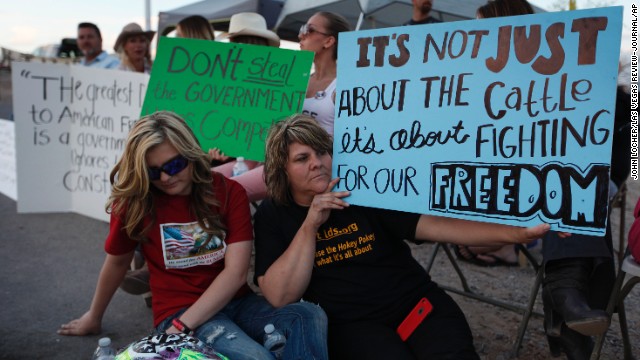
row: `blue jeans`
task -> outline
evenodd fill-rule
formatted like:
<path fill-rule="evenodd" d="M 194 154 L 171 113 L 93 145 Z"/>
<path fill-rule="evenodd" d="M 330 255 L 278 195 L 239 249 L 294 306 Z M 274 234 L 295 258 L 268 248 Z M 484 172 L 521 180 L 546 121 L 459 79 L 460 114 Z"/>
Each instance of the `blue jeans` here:
<path fill-rule="evenodd" d="M 277 329 L 284 334 L 287 340 L 283 355 L 283 359 L 328 359 L 327 338 L 327 317 L 323 310 L 318 306 L 311 303 L 303 302 L 294 303 L 277 309 L 270 305 L 264 297 L 252 293 L 241 298 L 233 300 L 211 318 L 196 329 L 194 336 L 213 348 L 218 352 L 234 360 L 273 359 L 273 357 L 262 345 L 264 333 L 264 326 L 270 323 Z M 187 309 L 184 309 L 162 321 L 155 329 L 159 332 L 163 332 L 171 326 L 172 319 L 181 315 Z"/>

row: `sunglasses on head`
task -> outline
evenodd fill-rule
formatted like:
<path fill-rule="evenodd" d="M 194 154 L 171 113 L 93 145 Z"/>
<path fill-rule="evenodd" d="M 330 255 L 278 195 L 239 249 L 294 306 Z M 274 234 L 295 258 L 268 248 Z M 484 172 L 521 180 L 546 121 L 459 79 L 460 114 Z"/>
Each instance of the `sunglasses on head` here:
<path fill-rule="evenodd" d="M 148 174 L 151 180 L 159 180 L 162 172 L 163 172 L 170 176 L 176 175 L 185 169 L 189 165 L 189 161 L 183 156 L 179 154 L 173 158 L 166 162 L 160 167 L 148 167 Z"/>
<path fill-rule="evenodd" d="M 300 29 L 299 31 L 299 35 L 301 36 L 305 36 L 310 34 L 317 33 L 327 36 L 333 36 L 330 34 L 319 31 L 308 24 L 303 24 Z"/>

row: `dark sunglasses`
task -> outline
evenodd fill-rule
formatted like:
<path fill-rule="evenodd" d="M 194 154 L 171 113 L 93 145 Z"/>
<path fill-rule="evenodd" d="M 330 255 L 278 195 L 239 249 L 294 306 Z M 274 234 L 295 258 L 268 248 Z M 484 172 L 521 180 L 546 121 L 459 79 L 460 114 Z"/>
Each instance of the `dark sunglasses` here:
<path fill-rule="evenodd" d="M 166 162 L 160 167 L 148 167 L 148 174 L 151 180 L 159 180 L 162 172 L 163 172 L 170 176 L 176 175 L 185 169 L 189 165 L 189 161 L 183 156 L 179 154 L 173 158 Z"/>
<path fill-rule="evenodd" d="M 299 32 L 299 36 L 305 36 L 310 34 L 317 33 L 327 36 L 333 36 L 330 34 L 319 31 L 308 24 L 303 24 L 300 29 Z"/>

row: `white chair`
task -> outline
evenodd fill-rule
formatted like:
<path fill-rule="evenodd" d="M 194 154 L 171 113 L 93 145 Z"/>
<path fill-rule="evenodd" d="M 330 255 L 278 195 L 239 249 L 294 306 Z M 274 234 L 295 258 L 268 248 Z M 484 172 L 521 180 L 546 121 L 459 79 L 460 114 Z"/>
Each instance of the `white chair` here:
<path fill-rule="evenodd" d="M 633 359 L 632 348 L 629 338 L 624 305 L 624 300 L 634 286 L 640 282 L 640 264 L 634 260 L 627 249 L 624 256 L 624 260 L 621 263 L 611 296 L 606 310 L 607 314 L 611 317 L 617 307 L 621 333 L 624 346 L 624 359 L 627 360 Z M 600 358 L 602 348 L 606 332 L 596 338 L 596 343 L 590 359 L 595 360 Z M 627 275 L 629 276 L 628 281 L 624 281 Z"/>

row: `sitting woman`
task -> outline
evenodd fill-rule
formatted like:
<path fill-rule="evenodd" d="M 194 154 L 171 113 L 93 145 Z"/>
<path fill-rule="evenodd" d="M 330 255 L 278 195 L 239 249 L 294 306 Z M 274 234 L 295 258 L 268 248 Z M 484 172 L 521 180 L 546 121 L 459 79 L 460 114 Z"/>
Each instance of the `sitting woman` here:
<path fill-rule="evenodd" d="M 270 197 L 263 201 L 255 214 L 256 246 L 255 280 L 270 303 L 277 307 L 298 302 L 301 298 L 321 305 L 329 317 L 329 350 L 331 359 L 478 359 L 469 326 L 464 315 L 453 299 L 433 282 L 423 268 L 413 257 L 404 238 L 473 245 L 526 243 L 539 237 L 548 231 L 550 225 L 542 224 L 530 229 L 349 205 L 344 199 L 350 193 L 345 191 L 331 192 L 339 179 L 331 179 L 332 153 L 332 138 L 311 116 L 295 115 L 272 126 L 266 141 L 265 178 Z M 396 329 L 424 297 L 434 306 L 432 312 L 404 334 L 409 336 L 403 342 Z"/>
<path fill-rule="evenodd" d="M 246 283 L 253 243 L 253 234 L 248 200 L 244 189 L 235 182 L 211 171 L 207 156 L 202 150 L 195 136 L 184 120 L 169 112 L 158 112 L 140 119 L 130 131 L 123 154 L 111 173 L 112 191 L 106 208 L 111 212 L 110 231 L 105 244 L 107 255 L 101 271 L 90 309 L 79 318 L 61 326 L 57 333 L 65 335 L 98 334 L 101 330 L 101 322 L 108 305 L 124 276 L 138 244 L 142 244 L 142 252 L 148 265 L 153 303 L 154 326 L 158 332 L 191 334 L 231 359 L 272 359 L 272 355 L 261 345 L 264 326 L 271 323 L 288 337 L 283 355 L 287 358 L 327 358 L 326 339 L 326 316 L 320 308 L 308 303 L 298 303 L 278 309 L 273 308 L 264 298 L 253 293 Z"/>

